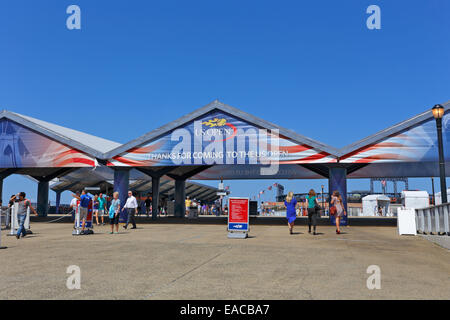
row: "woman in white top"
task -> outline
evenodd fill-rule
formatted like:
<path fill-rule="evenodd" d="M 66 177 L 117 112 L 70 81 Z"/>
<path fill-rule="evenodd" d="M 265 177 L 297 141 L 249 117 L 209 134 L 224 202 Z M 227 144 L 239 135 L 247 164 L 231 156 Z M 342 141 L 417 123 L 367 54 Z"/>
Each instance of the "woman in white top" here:
<path fill-rule="evenodd" d="M 336 219 L 336 233 L 340 235 L 340 221 L 342 216 L 347 214 L 344 207 L 342 198 L 339 192 L 338 191 L 334 191 L 331 198 L 331 204 L 335 206 L 336 208 L 335 221 Z"/>

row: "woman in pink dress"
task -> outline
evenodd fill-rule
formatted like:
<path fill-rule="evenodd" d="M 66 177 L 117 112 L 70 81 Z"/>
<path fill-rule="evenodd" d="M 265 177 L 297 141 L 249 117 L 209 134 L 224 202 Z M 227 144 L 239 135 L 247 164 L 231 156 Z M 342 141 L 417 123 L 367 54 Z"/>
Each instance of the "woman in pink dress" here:
<path fill-rule="evenodd" d="M 344 207 L 342 198 L 339 192 L 338 191 L 334 191 L 332 195 L 331 201 L 331 205 L 334 205 L 336 208 L 335 221 L 336 219 L 336 233 L 340 235 L 340 221 L 342 216 L 347 214 Z"/>

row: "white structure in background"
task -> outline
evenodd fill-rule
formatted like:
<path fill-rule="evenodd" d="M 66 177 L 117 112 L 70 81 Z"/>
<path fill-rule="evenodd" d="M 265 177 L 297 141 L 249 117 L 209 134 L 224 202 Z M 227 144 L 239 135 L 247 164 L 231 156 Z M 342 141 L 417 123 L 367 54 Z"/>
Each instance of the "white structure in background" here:
<path fill-rule="evenodd" d="M 441 196 L 441 192 L 437 192 L 439 193 L 435 193 L 435 197 L 436 205 L 438 205 L 442 204 Z M 447 191 L 447 198 L 450 202 L 450 188 L 448 188 Z"/>
<path fill-rule="evenodd" d="M 390 198 L 384 195 L 380 194 L 375 194 L 371 195 L 368 195 L 362 198 L 362 216 L 380 216 L 378 209 L 381 208 L 383 216 L 387 216 L 389 212 L 390 200 Z"/>
<path fill-rule="evenodd" d="M 398 234 L 401 235 L 416 235 L 417 226 L 416 225 L 416 210 L 411 208 L 409 209 L 400 208 L 397 212 L 398 219 L 397 220 L 397 226 Z"/>
<path fill-rule="evenodd" d="M 411 208 L 415 209 L 419 209 L 427 207 L 430 205 L 429 196 L 428 192 L 426 191 L 402 191 L 401 195 L 402 201 L 402 206 L 407 209 Z"/>

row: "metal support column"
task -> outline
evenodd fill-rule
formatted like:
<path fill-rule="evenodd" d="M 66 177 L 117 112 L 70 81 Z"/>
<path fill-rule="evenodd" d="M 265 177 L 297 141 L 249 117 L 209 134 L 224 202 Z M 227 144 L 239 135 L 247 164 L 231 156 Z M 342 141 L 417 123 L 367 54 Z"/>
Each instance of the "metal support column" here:
<path fill-rule="evenodd" d="M 152 177 L 152 218 L 153 220 L 157 219 L 157 217 L 159 213 L 159 204 L 160 194 L 159 196 L 160 190 L 160 177 Z"/>
<path fill-rule="evenodd" d="M 121 209 L 125 204 L 128 196 L 127 196 L 129 188 L 129 169 L 127 168 L 114 168 L 114 192 L 118 192 L 121 206 Z M 125 210 L 120 212 L 119 222 L 125 223 L 127 220 L 127 213 Z"/>
<path fill-rule="evenodd" d="M 39 181 L 38 185 L 37 204 L 37 209 L 39 216 L 46 217 L 48 213 L 49 205 L 48 203 L 49 199 L 49 181 Z"/>
<path fill-rule="evenodd" d="M 5 179 L 1 178 L 0 179 L 0 201 L 2 201 L 3 186 L 3 180 Z"/>
<path fill-rule="evenodd" d="M 56 214 L 59 214 L 59 210 L 60 204 L 61 195 L 62 191 L 56 191 Z"/>
<path fill-rule="evenodd" d="M 347 169 L 340 167 L 329 167 L 329 202 L 331 202 L 331 196 L 334 191 L 338 191 L 342 198 L 344 207 L 348 215 L 347 204 Z M 343 225 L 348 225 L 348 220 L 347 216 L 342 216 L 340 224 Z M 335 217 L 330 215 L 331 224 L 335 224 Z M 329 203 L 330 207 L 332 205 Z"/>
<path fill-rule="evenodd" d="M 185 184 L 186 180 L 177 179 L 176 181 L 175 179 L 175 196 L 174 194 L 175 200 L 175 207 L 174 209 L 176 218 L 177 217 L 184 217 L 185 215 L 185 188 Z"/>

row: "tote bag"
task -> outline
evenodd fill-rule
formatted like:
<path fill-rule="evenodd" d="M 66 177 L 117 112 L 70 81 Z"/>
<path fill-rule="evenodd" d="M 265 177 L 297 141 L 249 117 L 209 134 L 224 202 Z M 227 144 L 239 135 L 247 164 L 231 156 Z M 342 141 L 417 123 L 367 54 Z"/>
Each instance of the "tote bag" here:
<path fill-rule="evenodd" d="M 117 201 L 115 200 L 113 200 L 109 209 L 109 218 L 113 219 L 115 214 L 115 205 Z"/>

